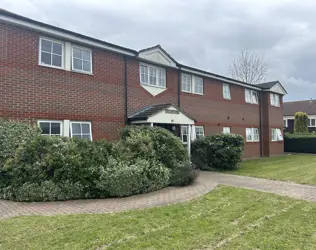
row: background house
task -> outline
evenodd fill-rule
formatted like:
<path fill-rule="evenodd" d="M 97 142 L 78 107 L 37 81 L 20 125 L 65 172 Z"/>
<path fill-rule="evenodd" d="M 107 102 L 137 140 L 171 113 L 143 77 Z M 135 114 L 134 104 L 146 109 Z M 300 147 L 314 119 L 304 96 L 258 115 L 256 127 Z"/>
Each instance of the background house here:
<path fill-rule="evenodd" d="M 285 132 L 290 132 L 291 134 L 294 130 L 294 117 L 295 113 L 300 111 L 303 112 L 307 113 L 307 114 L 309 118 L 308 124 L 308 128 L 309 132 L 313 132 L 316 131 L 316 100 L 307 100 L 288 102 L 284 102 L 284 114 L 283 119 Z"/>

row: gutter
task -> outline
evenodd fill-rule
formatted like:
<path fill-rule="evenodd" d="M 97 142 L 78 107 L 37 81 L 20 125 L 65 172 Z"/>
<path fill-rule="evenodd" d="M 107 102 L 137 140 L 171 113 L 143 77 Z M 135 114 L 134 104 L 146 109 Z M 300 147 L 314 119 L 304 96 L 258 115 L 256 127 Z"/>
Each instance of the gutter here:
<path fill-rule="evenodd" d="M 125 56 L 123 56 L 124 62 L 124 98 L 125 104 L 124 102 L 125 108 L 124 106 L 125 114 L 125 125 L 128 125 L 128 89 L 127 72 L 127 57 Z"/>

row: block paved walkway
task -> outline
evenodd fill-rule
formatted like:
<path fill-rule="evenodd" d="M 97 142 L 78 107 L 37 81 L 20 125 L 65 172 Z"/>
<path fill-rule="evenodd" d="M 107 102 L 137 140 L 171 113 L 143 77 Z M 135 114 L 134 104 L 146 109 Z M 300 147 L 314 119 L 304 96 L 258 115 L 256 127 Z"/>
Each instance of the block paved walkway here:
<path fill-rule="evenodd" d="M 99 213 L 116 212 L 134 209 L 154 207 L 177 203 L 193 199 L 207 193 L 213 189 L 219 184 L 250 189 L 272 193 L 310 201 L 316 202 L 316 186 L 301 185 L 292 183 L 241 176 L 218 173 L 210 172 L 200 172 L 198 179 L 193 185 L 185 187 L 169 187 L 155 192 L 123 198 L 66 201 L 54 202 L 39 202 L 35 203 L 19 202 L 0 200 L 0 219 L 3 219 L 17 216 L 28 215 L 48 215 L 68 214 L 91 213 Z"/>

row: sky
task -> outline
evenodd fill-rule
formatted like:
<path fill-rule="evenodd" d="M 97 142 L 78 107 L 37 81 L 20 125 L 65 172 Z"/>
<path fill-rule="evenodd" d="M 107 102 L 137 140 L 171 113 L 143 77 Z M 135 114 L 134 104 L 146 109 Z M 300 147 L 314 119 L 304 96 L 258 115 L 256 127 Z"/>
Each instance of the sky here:
<path fill-rule="evenodd" d="M 268 62 L 269 68 L 266 81 L 279 80 L 284 86 L 289 94 L 285 96 L 285 101 L 316 99 L 316 1 L 310 0 L 177 0 L 65 0 L 1 0 L 0 7 L 24 16 L 69 30 L 133 49 L 138 50 L 159 44 L 180 63 L 226 76 L 230 65 L 234 58 L 238 56 L 243 49 L 251 50 L 265 58 Z"/>

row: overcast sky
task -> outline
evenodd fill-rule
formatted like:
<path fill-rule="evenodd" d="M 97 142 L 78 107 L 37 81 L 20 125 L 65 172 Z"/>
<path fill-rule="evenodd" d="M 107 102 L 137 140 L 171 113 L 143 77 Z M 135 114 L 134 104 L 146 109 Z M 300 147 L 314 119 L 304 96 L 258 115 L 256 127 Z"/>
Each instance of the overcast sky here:
<path fill-rule="evenodd" d="M 173 56 L 180 63 L 210 71 L 218 74 L 227 75 L 229 65 L 242 49 L 250 49 L 265 56 L 269 62 L 269 73 L 266 80 L 278 80 L 284 85 L 288 92 L 285 100 L 296 100 L 316 98 L 316 1 L 310 0 L 180 0 L 87 0 L 2 0 L 0 7 L 24 16 L 63 28 L 137 50 L 159 44 Z"/>

